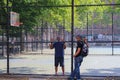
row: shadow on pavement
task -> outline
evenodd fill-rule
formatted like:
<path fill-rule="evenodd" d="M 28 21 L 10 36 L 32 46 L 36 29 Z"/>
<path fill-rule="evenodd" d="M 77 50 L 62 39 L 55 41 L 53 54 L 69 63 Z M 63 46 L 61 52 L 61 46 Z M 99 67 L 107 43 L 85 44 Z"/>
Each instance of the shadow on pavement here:
<path fill-rule="evenodd" d="M 82 73 L 82 75 L 96 76 L 120 76 L 120 68 L 113 68 L 109 69 L 87 69 L 87 72 Z"/>

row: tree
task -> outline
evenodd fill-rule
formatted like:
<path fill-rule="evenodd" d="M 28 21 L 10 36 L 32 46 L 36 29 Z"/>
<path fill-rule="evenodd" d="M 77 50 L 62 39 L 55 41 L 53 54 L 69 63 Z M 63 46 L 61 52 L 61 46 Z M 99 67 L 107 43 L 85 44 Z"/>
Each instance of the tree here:
<path fill-rule="evenodd" d="M 23 29 L 26 29 L 31 32 L 36 25 L 39 26 L 37 25 L 42 26 L 40 25 L 39 25 L 41 20 L 48 23 L 49 25 L 53 25 L 54 28 L 56 24 L 63 24 L 63 21 L 65 21 L 65 26 L 62 26 L 68 29 L 68 31 L 70 31 L 71 17 L 71 7 L 44 7 L 46 6 L 56 6 L 67 5 L 71 5 L 71 0 L 19 0 L 21 1 L 14 0 L 10 0 L 9 5 L 11 7 L 11 11 L 14 11 L 20 14 L 20 21 L 23 22 L 24 26 Z M 111 7 L 99 6 L 101 7 L 95 6 L 91 7 L 86 6 L 82 7 L 75 7 L 74 15 L 75 21 L 74 19 L 75 25 L 75 27 L 85 27 L 86 25 L 86 23 L 87 13 L 91 15 L 88 15 L 89 21 L 90 23 L 94 22 L 96 24 L 103 19 L 106 21 L 107 18 L 110 18 L 105 15 L 104 16 L 104 12 L 120 12 L 119 7 L 114 7 L 114 9 L 110 6 Z M 82 5 L 95 4 L 116 3 L 120 3 L 120 1 L 118 0 L 115 1 L 111 0 L 75 0 L 75 5 Z M 6 8 L 0 8 L 1 13 L 3 18 L 1 18 L 3 22 L 7 22 L 6 21 L 7 18 L 5 18 L 6 14 Z M 6 0 L 2 0 L 0 3 L 1 6 L 6 6 Z M 14 30 L 17 32 L 18 28 Z M 43 7 L 39 7 L 39 6 L 43 6 Z M 91 19 L 95 18 L 94 19 L 94 20 Z M 97 11 L 97 15 L 96 13 Z"/>

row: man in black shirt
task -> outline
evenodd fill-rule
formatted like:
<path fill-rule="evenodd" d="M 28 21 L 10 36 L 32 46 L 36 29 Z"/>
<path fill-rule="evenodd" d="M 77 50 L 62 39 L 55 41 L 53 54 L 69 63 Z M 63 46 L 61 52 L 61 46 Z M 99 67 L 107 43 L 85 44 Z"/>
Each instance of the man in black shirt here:
<path fill-rule="evenodd" d="M 80 77 L 80 66 L 83 60 L 83 56 L 81 54 L 82 49 L 84 44 L 83 45 L 82 37 L 79 35 L 76 36 L 77 44 L 76 51 L 74 55 L 74 59 L 75 63 L 74 61 L 75 65 L 74 68 L 75 66 L 75 68 L 71 75 L 71 80 L 75 80 L 74 79 L 75 76 L 77 80 L 78 80 L 82 79 Z"/>

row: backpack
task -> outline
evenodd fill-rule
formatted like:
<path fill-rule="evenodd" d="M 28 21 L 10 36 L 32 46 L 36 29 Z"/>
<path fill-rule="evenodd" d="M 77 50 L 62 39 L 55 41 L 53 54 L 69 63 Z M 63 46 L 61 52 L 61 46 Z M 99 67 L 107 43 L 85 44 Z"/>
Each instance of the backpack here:
<path fill-rule="evenodd" d="M 83 41 L 83 46 L 81 54 L 84 58 L 85 57 L 87 56 L 89 51 L 87 46 Z"/>

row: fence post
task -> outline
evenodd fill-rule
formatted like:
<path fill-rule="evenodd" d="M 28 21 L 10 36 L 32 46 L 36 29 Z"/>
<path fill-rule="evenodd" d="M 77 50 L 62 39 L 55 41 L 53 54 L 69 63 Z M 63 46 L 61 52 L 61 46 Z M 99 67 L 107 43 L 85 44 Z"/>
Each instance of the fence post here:
<path fill-rule="evenodd" d="M 114 55 L 114 41 L 113 43 L 114 37 L 113 38 L 114 35 L 114 29 L 113 25 L 114 27 L 113 21 L 114 17 L 113 19 L 114 14 L 112 12 L 112 55 Z"/>
<path fill-rule="evenodd" d="M 2 56 L 4 56 L 4 32 L 2 32 L 2 44 L 1 42 L 2 46 Z"/>
<path fill-rule="evenodd" d="M 9 33 L 10 21 L 10 16 L 9 12 L 10 14 L 9 5 L 9 0 L 7 0 L 7 26 L 6 30 L 7 40 L 7 74 L 9 74 Z"/>
<path fill-rule="evenodd" d="M 88 36 L 89 32 L 88 27 L 88 12 L 87 14 L 87 24 L 86 22 L 87 26 L 87 39 L 88 41 Z"/>
<path fill-rule="evenodd" d="M 73 48 L 73 43 L 74 31 L 74 0 L 72 0 L 72 4 L 71 11 L 72 12 L 71 15 L 71 74 L 73 71 L 73 51 L 74 53 Z"/>

